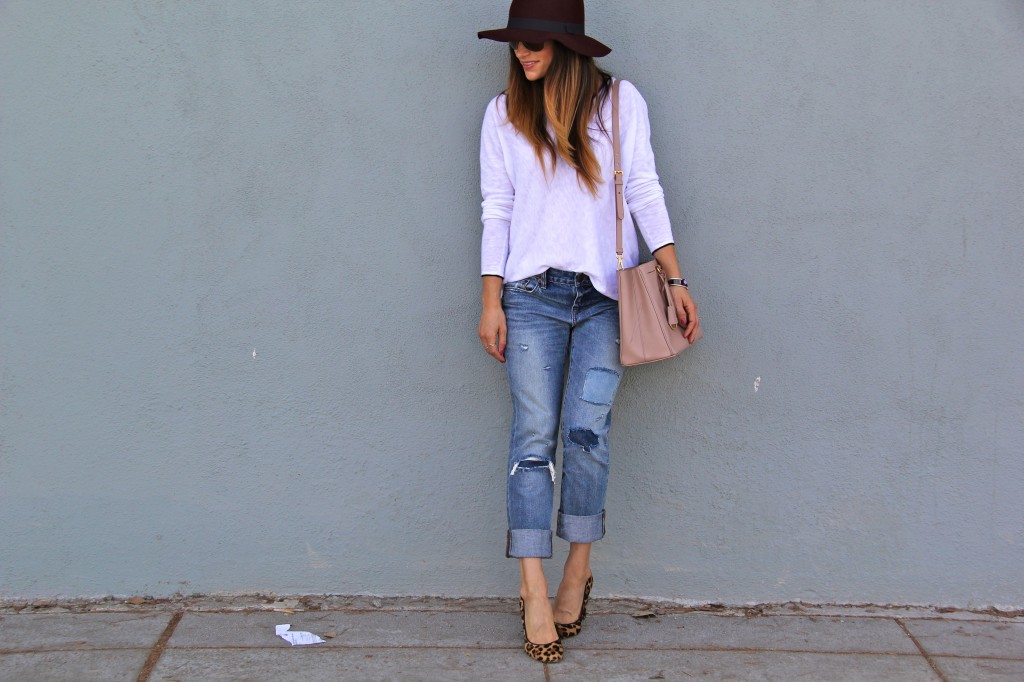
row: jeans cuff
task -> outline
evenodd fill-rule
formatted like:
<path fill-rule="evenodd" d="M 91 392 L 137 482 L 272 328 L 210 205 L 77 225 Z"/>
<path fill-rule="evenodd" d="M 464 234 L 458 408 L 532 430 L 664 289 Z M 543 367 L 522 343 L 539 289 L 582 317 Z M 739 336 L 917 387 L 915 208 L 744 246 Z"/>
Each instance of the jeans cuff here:
<path fill-rule="evenodd" d="M 591 543 L 603 538 L 605 531 L 605 513 L 603 509 L 600 514 L 591 516 L 577 516 L 565 514 L 559 511 L 557 517 L 557 536 L 567 541 L 577 543 Z"/>
<path fill-rule="evenodd" d="M 506 557 L 511 558 L 550 558 L 552 554 L 552 531 L 544 529 L 509 529 L 507 537 Z"/>

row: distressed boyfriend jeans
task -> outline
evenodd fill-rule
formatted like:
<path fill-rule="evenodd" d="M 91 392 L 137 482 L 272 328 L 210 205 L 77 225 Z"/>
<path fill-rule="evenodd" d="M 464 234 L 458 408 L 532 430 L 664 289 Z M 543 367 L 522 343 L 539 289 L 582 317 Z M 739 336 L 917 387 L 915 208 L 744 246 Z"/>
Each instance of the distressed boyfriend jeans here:
<path fill-rule="evenodd" d="M 605 532 L 604 509 L 609 467 L 609 436 L 612 404 L 623 370 L 619 360 L 619 326 L 617 302 L 596 291 L 585 274 L 550 269 L 539 275 L 504 284 L 502 301 L 508 330 L 505 358 L 513 404 L 513 414 L 507 474 L 508 529 L 506 555 L 511 558 L 552 556 L 551 521 L 555 475 L 555 457 L 560 422 L 562 426 L 563 460 L 557 535 L 570 542 L 590 543 L 601 539 Z"/>

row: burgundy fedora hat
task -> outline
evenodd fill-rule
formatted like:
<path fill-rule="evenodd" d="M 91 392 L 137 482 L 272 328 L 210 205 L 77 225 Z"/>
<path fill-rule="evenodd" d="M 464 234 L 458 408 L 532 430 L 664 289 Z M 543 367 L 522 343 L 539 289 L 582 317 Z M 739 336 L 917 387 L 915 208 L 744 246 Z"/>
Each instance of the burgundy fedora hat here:
<path fill-rule="evenodd" d="M 583 0 L 513 0 L 510 7 L 508 23 L 506 28 L 478 32 L 478 38 L 505 42 L 516 40 L 539 42 L 546 40 L 556 40 L 568 48 L 585 56 L 602 57 L 610 53 L 611 49 L 598 41 L 585 35 L 584 25 L 585 21 Z"/>

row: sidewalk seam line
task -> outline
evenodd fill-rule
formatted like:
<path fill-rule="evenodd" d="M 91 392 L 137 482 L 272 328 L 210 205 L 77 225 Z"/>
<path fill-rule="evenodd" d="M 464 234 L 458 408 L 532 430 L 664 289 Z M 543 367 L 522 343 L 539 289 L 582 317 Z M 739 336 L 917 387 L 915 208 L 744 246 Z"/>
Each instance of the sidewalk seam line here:
<path fill-rule="evenodd" d="M 894 620 L 910 639 L 918 649 L 928 664 L 933 670 L 942 682 L 948 682 L 948 679 L 936 662 L 917 639 L 910 631 L 901 618 L 894 618 Z"/>
<path fill-rule="evenodd" d="M 753 616 L 741 613 L 725 613 L 697 610 L 667 610 L 657 615 L 666 616 L 705 615 L 726 618 L 763 618 L 768 617 L 791 618 L 821 618 L 883 620 L 900 619 L 910 621 L 919 620 L 949 622 L 999 623 L 1013 625 L 1024 625 L 1020 616 L 1002 616 L 950 617 L 942 615 L 913 615 L 897 616 L 882 614 L 797 613 L 761 613 Z M 293 612 L 302 614 L 331 613 L 386 613 L 391 614 L 414 613 L 470 614 L 483 613 L 507 615 L 514 612 L 504 609 L 493 608 L 481 609 L 460 609 L 438 608 L 409 609 L 405 608 L 367 608 L 332 607 L 313 609 L 298 609 Z M 5 614 L 0 610 L 0 615 L 28 615 L 47 616 L 102 614 L 114 614 L 161 615 L 172 611 L 168 609 L 154 609 L 131 611 L 120 609 L 91 609 L 66 613 L 33 612 L 28 614 L 15 613 Z M 239 614 L 251 615 L 281 613 L 272 609 L 245 608 L 197 609 L 186 607 L 182 609 L 185 613 L 230 615 Z M 595 611 L 591 609 L 587 612 L 596 617 L 623 615 L 632 615 L 633 611 Z"/>
<path fill-rule="evenodd" d="M 975 655 L 959 654 L 945 653 L 943 654 L 933 654 L 934 659 L 941 659 L 947 658 L 961 660 L 988 660 L 1010 662 L 1019 662 L 1024 663 L 1024 657 L 1019 657 L 992 655 Z"/>
<path fill-rule="evenodd" d="M 0 656 L 11 655 L 20 655 L 42 653 L 55 653 L 84 652 L 88 653 L 97 652 L 103 653 L 127 651 L 131 652 L 144 651 L 149 651 L 152 647 L 134 646 L 108 646 L 86 647 L 66 647 L 56 646 L 50 647 L 44 646 L 30 649 L 14 649 L 0 650 Z"/>
<path fill-rule="evenodd" d="M 159 638 L 152 648 L 137 677 L 136 682 L 148 682 L 153 670 L 157 664 L 169 640 L 177 626 L 183 617 L 185 611 L 177 611 L 173 615 Z"/>
<path fill-rule="evenodd" d="M 642 651 L 740 653 L 780 653 L 822 655 L 894 657 L 916 657 L 920 655 L 920 650 L 913 652 L 879 651 L 836 651 L 832 650 L 772 648 L 764 647 L 678 646 L 673 647 L 661 646 L 641 647 L 601 646 L 574 646 L 574 650 L 599 652 L 612 651 Z M 486 651 L 517 649 L 517 645 L 476 645 L 470 646 L 458 644 L 444 645 L 397 645 L 335 644 L 327 647 L 312 647 L 307 650 L 329 651 L 374 649 L 387 650 L 421 649 L 432 650 L 467 649 Z M 9 656 L 54 653 L 108 653 L 142 651 L 151 651 L 153 647 L 123 646 L 63 647 L 58 645 L 24 649 L 0 649 L 0 657 Z M 177 651 L 246 650 L 270 650 L 287 648 L 277 645 L 188 645 L 163 648 Z M 933 659 L 978 660 L 1024 663 L 1024 657 L 997 655 L 977 655 L 948 653 L 930 654 Z"/>
<path fill-rule="evenodd" d="M 796 649 L 776 647 L 671 646 L 630 647 L 613 645 L 601 646 L 573 646 L 574 650 L 601 652 L 608 651 L 656 651 L 679 652 L 752 653 L 770 653 L 847 656 L 896 657 L 917 657 L 921 654 L 916 651 L 899 652 L 895 651 L 843 651 L 812 649 Z M 448 645 L 411 644 L 407 645 L 334 644 L 327 646 L 318 646 L 306 647 L 307 651 L 367 650 L 437 650 L 441 651 L 463 649 L 486 651 L 517 649 L 516 645 L 469 645 L 455 643 Z M 230 651 L 273 650 L 286 648 L 279 645 L 241 645 L 221 644 L 217 645 L 181 645 L 169 647 L 172 651 L 206 651 L 217 650 Z M 996 659 L 1013 661 L 1018 659 Z"/>

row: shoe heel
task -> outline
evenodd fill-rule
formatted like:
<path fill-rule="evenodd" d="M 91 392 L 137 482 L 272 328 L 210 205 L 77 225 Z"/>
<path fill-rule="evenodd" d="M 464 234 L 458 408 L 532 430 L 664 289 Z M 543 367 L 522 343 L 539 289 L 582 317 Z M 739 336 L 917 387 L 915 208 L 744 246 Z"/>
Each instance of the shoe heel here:
<path fill-rule="evenodd" d="M 523 630 L 524 645 L 523 646 L 525 653 L 532 659 L 539 662 L 548 663 L 555 663 L 561 661 L 564 657 L 564 646 L 559 636 L 554 642 L 540 644 L 530 641 L 527 633 L 525 621 L 525 602 L 521 597 L 519 601 L 521 619 Z"/>
<path fill-rule="evenodd" d="M 560 639 L 570 638 L 580 633 L 587 613 L 587 607 L 591 590 L 593 583 L 593 576 L 591 575 L 588 579 L 585 585 L 583 600 L 579 617 L 574 622 L 567 624 L 555 623 L 556 631 Z"/>

